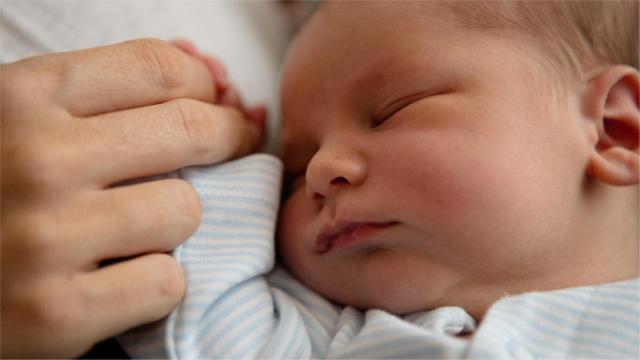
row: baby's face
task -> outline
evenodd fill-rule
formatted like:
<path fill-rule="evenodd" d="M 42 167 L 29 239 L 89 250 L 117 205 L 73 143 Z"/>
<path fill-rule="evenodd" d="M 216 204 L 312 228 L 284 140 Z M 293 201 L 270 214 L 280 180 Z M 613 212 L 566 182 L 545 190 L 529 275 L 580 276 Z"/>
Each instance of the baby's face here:
<path fill-rule="evenodd" d="M 279 251 L 290 270 L 309 287 L 338 302 L 364 308 L 380 308 L 399 314 L 446 305 L 461 305 L 473 314 L 474 306 L 492 292 L 512 291 L 533 277 L 558 269 L 546 265 L 549 256 L 570 256 L 572 249 L 564 241 L 573 210 L 570 200 L 576 197 L 584 169 L 577 169 L 569 135 L 574 114 L 556 98 L 558 90 L 531 49 L 519 47 L 516 40 L 455 25 L 445 11 L 432 4 L 419 2 L 324 3 L 304 28 L 288 54 L 282 85 L 284 159 L 292 192 L 283 204 L 279 233 Z"/>

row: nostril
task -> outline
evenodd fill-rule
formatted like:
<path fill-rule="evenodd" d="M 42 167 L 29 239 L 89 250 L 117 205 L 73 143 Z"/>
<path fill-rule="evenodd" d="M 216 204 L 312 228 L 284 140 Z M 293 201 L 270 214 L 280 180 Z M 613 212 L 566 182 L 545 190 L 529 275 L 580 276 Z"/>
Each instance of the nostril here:
<path fill-rule="evenodd" d="M 347 179 L 343 177 L 338 177 L 331 180 L 330 184 L 333 185 L 344 185 L 349 183 Z"/>

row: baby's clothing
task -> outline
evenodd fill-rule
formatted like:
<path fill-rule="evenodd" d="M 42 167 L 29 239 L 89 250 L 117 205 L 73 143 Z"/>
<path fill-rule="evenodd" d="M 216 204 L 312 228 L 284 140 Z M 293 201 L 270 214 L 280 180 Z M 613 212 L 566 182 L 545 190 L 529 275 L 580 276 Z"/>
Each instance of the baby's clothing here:
<path fill-rule="evenodd" d="M 137 329 L 118 338 L 132 357 L 175 358 L 512 358 L 640 358 L 640 280 L 636 279 L 609 284 L 505 297 L 492 306 L 479 326 L 461 307 L 445 307 L 399 317 L 374 308 L 364 312 L 332 303 L 304 286 L 281 268 L 275 267 L 274 236 L 281 181 L 282 165 L 278 159 L 269 155 L 259 154 L 213 167 L 181 169 L 180 176 L 192 184 L 200 194 L 203 214 L 201 226 L 191 238 L 175 250 L 174 256 L 184 268 L 187 276 L 187 294 L 182 304 L 166 319 Z M 467 338 L 456 335 L 474 333 Z"/>

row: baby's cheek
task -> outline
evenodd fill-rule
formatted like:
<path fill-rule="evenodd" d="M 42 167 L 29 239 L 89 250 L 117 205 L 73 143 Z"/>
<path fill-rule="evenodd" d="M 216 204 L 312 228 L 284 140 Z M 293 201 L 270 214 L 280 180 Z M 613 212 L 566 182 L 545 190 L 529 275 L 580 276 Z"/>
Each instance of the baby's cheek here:
<path fill-rule="evenodd" d="M 473 147 L 469 141 L 464 142 L 468 148 L 462 149 L 456 146 L 460 141 L 443 136 L 438 139 L 431 139 L 429 150 L 416 155 L 406 152 L 408 163 L 419 164 L 410 169 L 389 169 L 390 173 L 410 174 L 399 179 L 398 192 L 404 198 L 398 199 L 405 209 L 397 209 L 410 217 L 417 226 L 422 226 L 430 242 L 430 251 L 447 262 L 462 266 L 468 266 L 470 258 L 477 258 L 480 253 L 486 261 L 495 260 L 490 258 L 504 251 L 513 251 L 520 230 L 530 221 L 531 208 L 526 205 L 530 197 L 522 180 L 528 175 L 521 174 L 522 169 L 514 168 L 517 163 L 509 155 L 494 153 L 491 149 L 480 146 Z"/>
<path fill-rule="evenodd" d="M 527 262 L 531 254 L 532 247 L 542 235 L 541 220 L 547 217 L 544 208 L 545 203 L 550 203 L 531 181 L 536 175 L 531 169 L 518 166 L 518 161 L 510 155 L 502 154 L 495 154 L 479 161 L 459 162 L 462 166 L 449 176 L 450 181 L 440 184 L 440 195 L 435 195 L 441 203 L 441 225 L 445 227 L 450 246 L 455 249 L 463 263 L 474 271 L 493 272 L 506 272 L 521 266 Z"/>
<path fill-rule="evenodd" d="M 412 165 L 405 168 L 400 168 L 396 165 L 389 169 L 385 169 L 385 176 L 391 176 L 388 174 L 407 174 L 395 179 L 396 187 L 406 198 L 401 203 L 405 206 L 417 207 L 426 212 L 429 218 L 455 219 L 463 214 L 469 213 L 485 205 L 492 198 L 496 188 L 500 187 L 493 171 L 477 161 L 444 147 L 432 146 L 429 150 L 418 154 L 410 154 L 406 156 L 406 163 Z"/>
<path fill-rule="evenodd" d="M 313 244 L 311 240 L 311 232 L 313 229 L 313 209 L 305 194 L 301 189 L 292 194 L 283 202 L 278 221 L 277 241 L 278 251 L 286 266 L 290 268 L 294 273 L 304 264 L 304 260 L 308 257 L 313 248 Z"/>

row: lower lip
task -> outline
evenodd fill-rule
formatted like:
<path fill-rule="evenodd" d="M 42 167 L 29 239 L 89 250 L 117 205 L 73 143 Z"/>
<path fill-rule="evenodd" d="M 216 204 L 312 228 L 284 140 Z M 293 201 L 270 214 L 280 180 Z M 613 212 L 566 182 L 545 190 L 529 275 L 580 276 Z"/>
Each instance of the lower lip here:
<path fill-rule="evenodd" d="M 369 239 L 374 235 L 397 224 L 395 221 L 391 223 L 369 224 L 361 225 L 352 231 L 336 238 L 331 242 L 328 250 L 339 248 L 345 248 L 361 244 L 368 239 Z"/>

